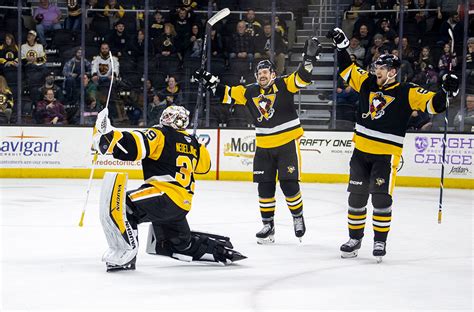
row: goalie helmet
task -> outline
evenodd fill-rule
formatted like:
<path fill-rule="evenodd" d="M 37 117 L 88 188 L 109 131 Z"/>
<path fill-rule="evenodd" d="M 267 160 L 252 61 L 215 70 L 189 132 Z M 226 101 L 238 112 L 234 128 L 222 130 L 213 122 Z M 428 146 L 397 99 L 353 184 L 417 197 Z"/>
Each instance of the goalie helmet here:
<path fill-rule="evenodd" d="M 160 118 L 160 122 L 162 125 L 171 127 L 177 130 L 185 130 L 189 123 L 189 118 L 190 112 L 182 106 L 177 106 L 173 105 L 166 108 L 163 112 Z"/>

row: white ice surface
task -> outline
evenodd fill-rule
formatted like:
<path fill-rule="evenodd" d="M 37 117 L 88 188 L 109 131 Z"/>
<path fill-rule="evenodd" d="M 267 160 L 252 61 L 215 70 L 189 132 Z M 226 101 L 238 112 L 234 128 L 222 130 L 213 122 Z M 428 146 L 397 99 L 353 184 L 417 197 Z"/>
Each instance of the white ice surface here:
<path fill-rule="evenodd" d="M 101 257 L 107 246 L 98 217 L 100 180 L 93 181 L 84 227 L 77 227 L 86 192 L 87 180 L 33 179 L 4 179 L 0 181 L 1 211 L 1 284 L 0 311 L 26 310 L 127 311 L 241 311 L 356 310 L 473 310 L 473 283 L 473 191 L 445 189 L 443 223 L 437 225 L 438 189 L 410 188 L 395 188 L 392 225 L 387 247 L 387 255 L 381 264 L 377 264 L 371 255 L 373 234 L 370 207 L 365 239 L 357 259 L 340 259 L 339 245 L 347 240 L 346 211 L 347 193 L 343 184 L 302 184 L 307 231 L 302 244 L 294 237 L 290 213 L 286 207 L 281 191 L 277 190 L 276 241 L 274 245 L 256 245 L 255 234 L 261 227 L 255 184 L 245 182 L 197 181 L 194 206 L 187 218 L 192 229 L 230 236 L 235 248 L 249 258 L 227 267 L 216 264 L 187 263 L 164 257 L 145 254 L 147 223 L 139 226 L 141 244 L 136 271 L 106 273 Z M 129 180 L 129 189 L 139 187 L 141 180 Z"/>

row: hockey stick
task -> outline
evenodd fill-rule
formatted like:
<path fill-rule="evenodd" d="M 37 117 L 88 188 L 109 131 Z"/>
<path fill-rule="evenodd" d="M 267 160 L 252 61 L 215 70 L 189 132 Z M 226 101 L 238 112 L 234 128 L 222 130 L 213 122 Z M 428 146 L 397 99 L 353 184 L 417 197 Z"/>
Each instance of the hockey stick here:
<path fill-rule="evenodd" d="M 444 189 L 444 184 L 445 158 L 446 151 L 447 135 L 448 121 L 449 99 L 449 91 L 446 95 L 446 108 L 444 122 L 444 126 L 442 154 L 442 164 L 441 168 L 440 187 L 439 205 L 438 216 L 438 224 L 441 224 L 442 218 L 443 193 Z M 453 33 L 451 28 L 449 28 L 448 31 L 451 41 L 451 48 L 450 46 L 451 58 L 449 59 L 448 70 L 448 74 L 450 74 L 452 67 L 452 57 L 454 53 L 454 38 Z"/>
<path fill-rule="evenodd" d="M 208 33 L 214 24 L 221 20 L 230 14 L 230 11 L 227 7 L 219 11 L 208 20 L 206 24 L 206 28 L 203 43 L 203 48 L 201 58 L 201 62 L 200 71 L 202 72 L 205 68 L 207 60 L 207 47 Z M 202 96 L 203 84 L 202 79 L 200 79 L 198 89 L 198 95 L 195 110 L 193 121 L 193 136 L 197 135 L 196 134 L 198 121 L 198 116 L 202 101 Z"/>
<path fill-rule="evenodd" d="M 96 163 L 98 158 L 98 151 L 95 151 L 92 164 L 87 188 L 86 193 L 86 197 L 82 211 L 80 220 L 79 225 L 79 227 L 82 227 L 83 225 L 84 218 L 88 201 L 92 181 Z M 104 109 L 108 109 L 114 78 L 115 71 L 114 70 L 113 54 L 109 51 L 109 56 L 111 64 L 111 73 L 112 73 L 109 87 L 108 94 L 105 107 Z"/>

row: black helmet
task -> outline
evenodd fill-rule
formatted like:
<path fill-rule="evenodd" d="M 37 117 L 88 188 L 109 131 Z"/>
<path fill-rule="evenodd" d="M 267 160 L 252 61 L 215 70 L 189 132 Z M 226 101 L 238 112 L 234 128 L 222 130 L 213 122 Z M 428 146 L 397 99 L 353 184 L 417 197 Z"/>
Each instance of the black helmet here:
<path fill-rule="evenodd" d="M 377 59 L 373 64 L 373 65 L 378 66 L 385 66 L 389 68 L 389 69 L 393 68 L 398 70 L 399 69 L 401 65 L 400 61 L 398 57 L 392 54 L 382 54 L 384 55 L 380 55 Z"/>
<path fill-rule="evenodd" d="M 275 72 L 276 68 L 274 64 L 269 60 L 260 60 L 256 66 L 255 70 L 255 74 L 257 74 L 260 69 L 270 69 L 271 72 Z"/>

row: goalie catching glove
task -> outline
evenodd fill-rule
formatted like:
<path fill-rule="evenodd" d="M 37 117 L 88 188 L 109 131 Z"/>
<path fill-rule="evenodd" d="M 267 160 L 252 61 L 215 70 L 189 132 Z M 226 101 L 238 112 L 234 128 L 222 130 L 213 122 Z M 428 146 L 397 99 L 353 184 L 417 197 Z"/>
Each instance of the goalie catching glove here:
<path fill-rule="evenodd" d="M 93 149 L 102 155 L 108 154 L 112 153 L 114 147 L 120 139 L 122 135 L 120 131 L 113 131 L 117 129 L 112 126 L 110 120 L 108 116 L 108 107 L 99 112 L 94 129 L 93 140 Z"/>
<path fill-rule="evenodd" d="M 194 74 L 191 80 L 193 82 L 197 82 L 202 81 L 204 87 L 208 90 L 215 94 L 216 89 L 218 84 L 219 84 L 220 80 L 217 76 L 215 76 L 208 72 L 202 69 L 198 69 Z"/>
<path fill-rule="evenodd" d="M 341 29 L 336 27 L 332 30 L 330 30 L 326 36 L 328 39 L 332 39 L 333 42 L 339 51 L 340 50 L 346 49 L 349 45 L 349 40 L 345 34 Z"/>

